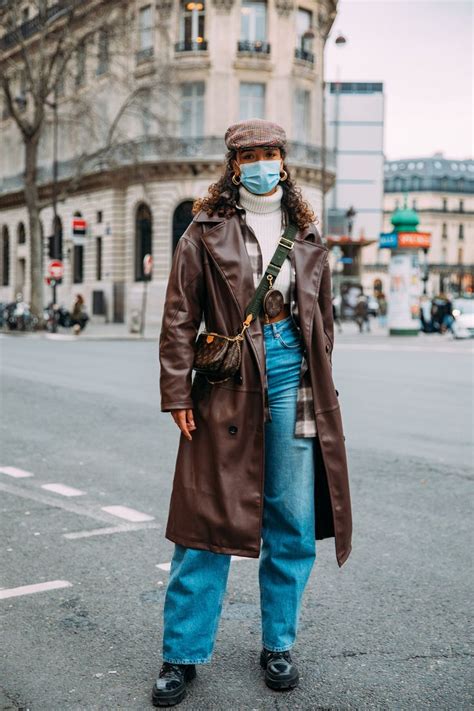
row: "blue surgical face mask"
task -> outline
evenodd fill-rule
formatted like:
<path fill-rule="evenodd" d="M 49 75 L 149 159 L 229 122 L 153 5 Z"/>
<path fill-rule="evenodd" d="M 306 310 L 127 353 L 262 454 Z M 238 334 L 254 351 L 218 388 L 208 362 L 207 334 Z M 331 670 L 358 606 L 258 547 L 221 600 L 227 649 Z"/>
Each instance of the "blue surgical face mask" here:
<path fill-rule="evenodd" d="M 264 194 L 269 192 L 277 185 L 280 180 L 280 160 L 260 160 L 249 163 L 241 163 L 240 166 L 241 183 L 251 192 L 257 194 Z"/>

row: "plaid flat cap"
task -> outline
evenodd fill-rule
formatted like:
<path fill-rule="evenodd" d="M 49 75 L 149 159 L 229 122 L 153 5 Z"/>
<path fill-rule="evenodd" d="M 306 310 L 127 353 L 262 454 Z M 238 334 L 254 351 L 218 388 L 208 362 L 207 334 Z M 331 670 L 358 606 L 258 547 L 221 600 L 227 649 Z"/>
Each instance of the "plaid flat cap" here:
<path fill-rule="evenodd" d="M 225 141 L 227 148 L 236 150 L 248 147 L 261 146 L 285 147 L 287 139 L 285 131 L 279 124 L 259 118 L 253 118 L 230 125 L 225 134 Z"/>

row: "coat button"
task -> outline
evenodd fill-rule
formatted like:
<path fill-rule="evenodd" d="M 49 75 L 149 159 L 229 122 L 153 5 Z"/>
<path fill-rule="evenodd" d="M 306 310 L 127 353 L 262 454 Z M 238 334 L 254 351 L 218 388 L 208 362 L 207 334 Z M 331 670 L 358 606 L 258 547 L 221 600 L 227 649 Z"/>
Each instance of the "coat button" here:
<path fill-rule="evenodd" d="M 228 430 L 230 434 L 236 434 L 238 430 L 237 426 L 233 425 L 229 426 Z"/>

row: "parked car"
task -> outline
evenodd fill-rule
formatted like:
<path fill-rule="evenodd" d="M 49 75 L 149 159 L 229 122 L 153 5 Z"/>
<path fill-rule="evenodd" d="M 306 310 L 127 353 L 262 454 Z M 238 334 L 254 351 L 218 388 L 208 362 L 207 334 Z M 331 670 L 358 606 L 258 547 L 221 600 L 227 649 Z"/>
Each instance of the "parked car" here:
<path fill-rule="evenodd" d="M 453 326 L 453 332 L 454 338 L 460 339 L 463 338 L 470 338 L 474 337 L 474 298 L 461 297 L 453 300 L 453 315 L 455 319 Z"/>

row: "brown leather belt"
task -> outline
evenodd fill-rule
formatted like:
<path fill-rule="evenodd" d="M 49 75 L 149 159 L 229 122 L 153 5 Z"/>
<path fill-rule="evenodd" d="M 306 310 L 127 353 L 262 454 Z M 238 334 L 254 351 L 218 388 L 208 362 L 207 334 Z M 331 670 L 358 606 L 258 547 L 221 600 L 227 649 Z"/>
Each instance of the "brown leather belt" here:
<path fill-rule="evenodd" d="M 264 324 L 266 323 L 270 323 L 281 320 L 288 317 L 291 313 L 290 308 L 290 303 L 282 305 L 284 306 L 276 316 L 271 318 L 267 316 L 263 317 L 260 317 L 260 321 Z"/>

